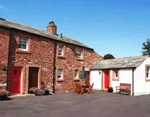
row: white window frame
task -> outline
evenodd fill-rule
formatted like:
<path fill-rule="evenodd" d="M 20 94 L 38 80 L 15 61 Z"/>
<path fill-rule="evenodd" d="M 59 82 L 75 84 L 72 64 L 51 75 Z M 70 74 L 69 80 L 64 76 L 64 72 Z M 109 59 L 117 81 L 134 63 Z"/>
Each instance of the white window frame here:
<path fill-rule="evenodd" d="M 57 75 L 58 79 L 63 79 L 63 69 L 61 68 L 58 69 L 58 74 Z M 59 76 L 60 76 L 60 77 L 59 78 Z"/>
<path fill-rule="evenodd" d="M 24 51 L 28 51 L 28 45 L 29 45 L 28 42 L 29 42 L 29 39 L 28 38 L 24 38 L 24 37 L 19 37 L 19 46 L 20 46 L 20 42 L 21 42 L 22 45 L 24 44 L 26 45 L 26 49 L 23 49 L 23 48 L 18 47 L 19 50 L 24 50 Z M 23 42 L 24 39 L 26 40 L 26 43 Z M 21 41 L 20 41 L 21 40 Z"/>
<path fill-rule="evenodd" d="M 64 51 L 64 47 L 61 45 L 59 45 L 58 50 L 59 48 L 58 53 L 58 55 L 61 56 L 63 56 L 64 52 L 62 51 Z M 60 53 L 60 46 L 62 50 L 61 51 Z"/>
<path fill-rule="evenodd" d="M 79 50 L 77 53 L 77 57 L 81 59 L 82 59 L 82 57 L 83 51 Z M 81 52 L 80 54 L 78 53 Z M 79 57 L 79 55 L 80 55 L 80 56 Z"/>
<path fill-rule="evenodd" d="M 150 66 L 146 66 L 146 75 L 145 73 L 146 77 L 146 80 L 150 80 Z M 148 74 L 148 78 L 147 76 Z"/>

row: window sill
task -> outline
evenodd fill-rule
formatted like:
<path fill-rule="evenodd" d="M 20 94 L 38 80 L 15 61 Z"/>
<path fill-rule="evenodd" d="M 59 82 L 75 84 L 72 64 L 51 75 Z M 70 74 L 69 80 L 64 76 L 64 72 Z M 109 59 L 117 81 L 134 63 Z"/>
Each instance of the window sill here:
<path fill-rule="evenodd" d="M 147 79 L 144 81 L 149 82 L 150 82 L 150 79 L 145 78 Z"/>
<path fill-rule="evenodd" d="M 20 50 L 16 50 L 15 54 L 16 53 L 20 53 L 31 54 L 31 52 L 30 51 Z"/>
<path fill-rule="evenodd" d="M 57 55 L 57 59 L 58 58 L 66 59 L 66 56 L 63 56 Z"/>
<path fill-rule="evenodd" d="M 57 82 L 64 82 L 66 80 L 62 79 L 57 79 Z"/>
<path fill-rule="evenodd" d="M 80 79 L 72 79 L 75 81 L 80 81 Z"/>
<path fill-rule="evenodd" d="M 85 60 L 81 58 L 77 58 L 77 60 L 82 61 L 83 61 Z"/>
<path fill-rule="evenodd" d="M 112 79 L 112 81 L 119 81 L 119 79 Z"/>

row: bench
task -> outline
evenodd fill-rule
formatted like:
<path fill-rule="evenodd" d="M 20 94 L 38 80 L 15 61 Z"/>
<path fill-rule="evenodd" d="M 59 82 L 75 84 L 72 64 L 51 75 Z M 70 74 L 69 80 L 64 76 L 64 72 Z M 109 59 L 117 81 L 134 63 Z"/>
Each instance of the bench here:
<path fill-rule="evenodd" d="M 130 95 L 131 93 L 131 84 L 121 83 L 120 82 L 120 86 L 117 86 L 116 89 L 116 94 L 117 92 L 122 93 L 120 92 L 125 93 Z"/>

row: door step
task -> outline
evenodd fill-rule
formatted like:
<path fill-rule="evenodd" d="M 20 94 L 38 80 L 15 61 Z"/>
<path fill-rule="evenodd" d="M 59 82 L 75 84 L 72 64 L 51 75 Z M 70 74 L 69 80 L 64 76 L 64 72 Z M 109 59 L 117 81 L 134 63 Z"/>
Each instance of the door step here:
<path fill-rule="evenodd" d="M 27 97 L 28 96 L 32 97 L 36 95 L 34 94 L 9 94 L 11 95 L 7 97 L 11 98 L 22 97 Z"/>

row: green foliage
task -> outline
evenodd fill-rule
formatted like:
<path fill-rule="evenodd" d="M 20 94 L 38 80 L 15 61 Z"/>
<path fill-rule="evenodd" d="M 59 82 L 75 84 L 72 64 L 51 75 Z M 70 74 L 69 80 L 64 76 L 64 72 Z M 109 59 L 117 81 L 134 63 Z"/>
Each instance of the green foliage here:
<path fill-rule="evenodd" d="M 142 48 L 143 52 L 142 50 L 143 55 L 150 55 L 150 38 L 148 38 L 145 43 L 144 41 L 142 44 L 143 46 Z"/>
<path fill-rule="evenodd" d="M 110 54 L 106 54 L 104 57 L 104 59 L 114 59 L 115 57 L 114 56 Z"/>

